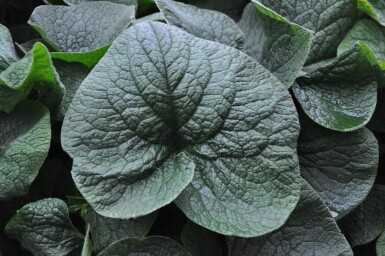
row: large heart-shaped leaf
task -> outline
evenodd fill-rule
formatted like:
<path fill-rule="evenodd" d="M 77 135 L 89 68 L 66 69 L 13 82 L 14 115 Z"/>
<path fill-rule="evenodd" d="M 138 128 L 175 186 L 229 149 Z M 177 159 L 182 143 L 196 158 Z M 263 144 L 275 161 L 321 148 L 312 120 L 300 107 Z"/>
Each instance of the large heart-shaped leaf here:
<path fill-rule="evenodd" d="M 259 2 L 254 0 L 255 3 L 250 3 L 245 9 L 242 18 L 239 23 L 240 28 L 242 29 L 246 37 L 245 46 L 245 52 L 249 55 L 254 58 L 275 75 L 284 84 L 288 87 L 292 85 L 295 79 L 299 74 L 308 56 L 311 47 L 312 39 L 312 33 L 307 29 L 296 24 L 290 22 L 278 14 L 268 9 Z"/>
<path fill-rule="evenodd" d="M 134 219 L 127 220 L 107 218 L 98 214 L 91 208 L 87 208 L 84 214 L 84 218 L 86 222 L 90 224 L 90 231 L 92 235 L 92 238 L 95 251 L 98 253 L 113 243 L 127 237 L 143 238 L 147 233 L 151 227 L 157 215 L 158 214 L 154 213 L 141 217 Z"/>
<path fill-rule="evenodd" d="M 36 7 L 31 16 L 29 22 L 58 53 L 52 53 L 53 58 L 61 59 L 68 62 L 79 62 L 84 64 L 88 67 L 94 66 L 107 51 L 110 43 L 122 32 L 128 27 L 134 17 L 135 10 L 134 6 L 129 6 L 105 2 L 89 2 L 72 6 L 47 5 Z"/>
<path fill-rule="evenodd" d="M 176 202 L 188 217 L 199 224 L 220 233 L 247 236 L 261 235 L 276 229 L 284 223 L 298 201 L 300 185 L 296 145 L 299 127 L 295 107 L 287 90 L 271 73 L 247 56 L 234 48 L 195 37 L 175 27 L 156 22 L 145 22 L 136 25 L 127 30 L 115 41 L 106 55 L 81 85 L 65 117 L 62 133 L 63 148 L 74 158 L 73 177 L 80 191 L 99 214 L 110 217 L 129 218 L 144 215 L 169 203 L 179 195 Z"/>
<path fill-rule="evenodd" d="M 178 256 L 192 256 L 176 242 L 166 237 L 156 236 L 152 237 L 148 237 L 144 239 L 132 238 L 127 238 L 119 241 L 113 244 L 104 250 L 99 256 L 133 256 L 140 255 L 163 256 L 167 255 Z"/>
<path fill-rule="evenodd" d="M 385 230 L 385 186 L 381 185 L 375 185 L 372 190 L 362 204 L 360 205 L 353 211 L 339 222 L 340 227 L 343 230 L 351 245 L 354 246 L 365 244 L 371 242 Z"/>
<path fill-rule="evenodd" d="M 279 1 L 263 0 L 259 0 L 262 4 L 276 12 L 290 21 L 311 30 L 315 33 L 309 56 L 307 60 L 307 64 L 311 64 L 334 56 L 338 45 L 345 35 L 353 25 L 357 15 L 356 0 L 322 0 L 318 1 L 310 0 L 283 0 Z"/>
<path fill-rule="evenodd" d="M 21 245 L 29 250 L 35 255 L 47 256 L 58 255 L 65 255 L 77 249 L 81 249 L 83 242 L 83 236 L 71 223 L 69 216 L 68 209 L 65 203 L 58 199 L 48 198 L 50 199 L 45 199 L 25 205 L 22 209 L 18 210 L 16 214 L 8 223 L 5 230 L 7 234 L 11 237 L 18 239 Z"/>
<path fill-rule="evenodd" d="M 236 238 L 230 241 L 229 256 L 272 256 L 291 255 L 338 256 L 345 255 L 343 256 L 354 255 L 350 247 L 344 236 L 343 236 L 325 204 L 307 182 L 303 180 L 300 200 L 296 208 L 286 223 L 278 230 L 264 236 L 248 239 L 240 238 Z"/>
<path fill-rule="evenodd" d="M 187 32 L 201 38 L 225 44 L 239 49 L 243 49 L 244 41 L 244 34 L 233 20 L 225 14 L 215 11 L 205 9 L 201 9 L 191 5 L 189 5 L 171 0 L 157 0 L 156 2 L 160 10 L 168 24 L 179 27 Z"/>
<path fill-rule="evenodd" d="M 298 147 L 298 151 L 300 163 L 301 174 L 318 193 L 327 205 L 335 218 L 340 219 L 356 207 L 365 199 L 372 187 L 377 173 L 379 154 L 378 143 L 371 131 L 365 128 L 352 132 L 345 133 L 330 130 L 319 126 L 310 121 L 310 125 L 301 131 Z"/>
<path fill-rule="evenodd" d="M 377 97 L 377 86 L 375 72 L 366 54 L 365 46 L 358 42 L 351 48 L 334 59 L 310 66 L 305 69 L 306 73 L 302 76 L 298 78 L 292 88 L 295 96 L 301 105 L 305 113 L 315 122 L 329 129 L 340 131 L 352 131 L 363 127 L 368 123 L 375 109 Z"/>

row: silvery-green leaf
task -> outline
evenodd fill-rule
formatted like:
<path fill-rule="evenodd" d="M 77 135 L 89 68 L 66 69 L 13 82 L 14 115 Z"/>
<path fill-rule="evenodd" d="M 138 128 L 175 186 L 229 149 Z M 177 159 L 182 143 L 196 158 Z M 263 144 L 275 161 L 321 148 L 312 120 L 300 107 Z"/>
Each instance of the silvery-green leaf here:
<path fill-rule="evenodd" d="M 130 218 L 147 214 L 169 203 L 178 196 L 176 203 L 188 217 L 202 226 L 220 233 L 244 236 L 256 236 L 276 229 L 284 223 L 295 206 L 299 197 L 300 182 L 296 145 L 299 127 L 296 111 L 290 95 L 277 78 L 247 55 L 229 46 L 198 38 L 175 27 L 157 22 L 144 22 L 131 27 L 115 41 L 106 55 L 80 86 L 66 114 L 62 131 L 62 146 L 74 160 L 73 177 L 80 191 L 96 212 L 107 217 Z"/>
<path fill-rule="evenodd" d="M 230 238 L 230 243 L 229 256 L 279 256 L 286 255 L 295 256 L 299 255 L 328 256 L 353 256 L 353 253 L 348 243 L 336 224 L 327 207 L 316 193 L 306 181 L 302 182 L 300 202 L 286 223 L 278 230 L 266 235 L 259 237 L 246 239 L 244 238 Z"/>
<path fill-rule="evenodd" d="M 63 256 L 77 249 L 81 250 L 83 243 L 83 235 L 73 226 L 69 217 L 68 209 L 65 203 L 61 200 L 52 198 L 48 198 L 25 205 L 24 207 L 17 211 L 16 215 L 8 222 L 5 231 L 9 237 L 18 239 L 21 245 L 30 251 L 35 255 L 44 256 L 53 256 L 51 255 Z"/>
<path fill-rule="evenodd" d="M 268 8 L 276 12 L 291 22 L 295 23 L 315 32 L 313 42 L 306 65 L 324 60 L 335 56 L 336 50 L 340 42 L 353 25 L 357 17 L 357 13 L 356 0 L 321 0 L 317 1 L 313 0 L 283 0 L 279 1 L 263 0 L 258 0 Z"/>
<path fill-rule="evenodd" d="M 72 5 L 77 5 L 83 3 L 97 1 L 102 1 L 114 3 L 119 4 L 123 4 L 129 6 L 137 6 L 138 3 L 137 0 L 64 0 L 65 3 L 71 6 Z"/>
<path fill-rule="evenodd" d="M 134 17 L 135 10 L 134 6 L 129 6 L 105 2 L 88 2 L 77 5 L 71 6 L 45 5 L 35 8 L 28 22 L 31 25 L 38 31 L 41 35 L 58 53 L 53 53 L 52 57 L 64 60 L 68 62 L 79 62 L 91 67 L 97 63 L 107 50 L 110 43 L 121 33 L 128 27 Z"/>
<path fill-rule="evenodd" d="M 307 29 L 296 24 L 293 24 L 256 1 L 246 6 L 242 18 L 238 24 L 243 31 L 246 39 L 245 44 L 244 51 L 249 55 L 255 59 L 274 74 L 282 83 L 288 87 L 292 85 L 296 78 L 299 74 L 308 56 L 312 42 L 312 32 Z"/>
<path fill-rule="evenodd" d="M 206 9 L 202 9 L 194 6 L 171 0 L 157 0 L 156 2 L 167 23 L 178 27 L 189 33 L 201 38 L 217 42 L 240 49 L 243 49 L 244 41 L 244 35 L 242 31 L 232 19 L 225 14 L 215 11 Z"/>
<path fill-rule="evenodd" d="M 6 27 L 0 24 L 0 72 L 1 72 L 8 68 L 12 63 L 16 62 L 19 58 L 17 55 L 13 42 L 11 35 Z"/>
<path fill-rule="evenodd" d="M 90 236 L 90 225 L 87 225 L 86 231 L 86 235 L 84 241 L 82 250 L 81 255 L 82 256 L 92 256 L 93 249 L 93 245 Z"/>
<path fill-rule="evenodd" d="M 363 127 L 368 123 L 375 109 L 377 98 L 377 86 L 375 73 L 371 63 L 366 54 L 365 48 L 361 43 L 357 43 L 352 48 L 333 59 L 321 65 L 317 65 L 302 76 L 298 78 L 292 88 L 295 96 L 301 105 L 305 113 L 315 122 L 329 129 L 340 131 L 352 131 Z"/>
<path fill-rule="evenodd" d="M 48 153 L 51 138 L 50 115 L 47 109 L 40 103 L 33 101 L 21 101 L 12 112 L 8 114 L 4 112 L 0 111 L 0 200 L 8 200 L 14 197 L 27 194 L 31 183 L 36 177 Z"/>
<path fill-rule="evenodd" d="M 383 232 L 378 238 L 376 244 L 376 250 L 377 256 L 385 256 L 385 232 Z"/>

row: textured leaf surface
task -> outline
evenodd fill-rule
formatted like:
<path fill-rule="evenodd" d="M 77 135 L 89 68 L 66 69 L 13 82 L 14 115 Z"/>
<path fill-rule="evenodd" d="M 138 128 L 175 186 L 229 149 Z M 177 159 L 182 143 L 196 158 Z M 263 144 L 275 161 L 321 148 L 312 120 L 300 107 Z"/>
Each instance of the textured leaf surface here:
<path fill-rule="evenodd" d="M 223 255 L 222 244 L 219 235 L 189 221 L 185 226 L 181 234 L 181 239 L 185 249 L 193 256 L 219 256 Z"/>
<path fill-rule="evenodd" d="M 307 62 L 308 65 L 335 56 L 336 49 L 340 42 L 355 22 L 357 10 L 355 0 L 284 0 L 280 1 L 260 0 L 260 2 L 266 6 L 292 22 L 302 26 L 315 32 L 313 42 Z"/>
<path fill-rule="evenodd" d="M 372 190 L 362 204 L 360 205 L 342 220 L 339 224 L 352 246 L 355 246 L 365 244 L 371 242 L 385 230 L 385 186 L 379 185 L 375 185 Z"/>
<path fill-rule="evenodd" d="M 243 31 L 246 39 L 244 48 L 247 54 L 255 59 L 274 74 L 282 83 L 288 87 L 292 85 L 295 79 L 299 74 L 308 56 L 312 41 L 311 31 L 293 23 L 289 22 L 272 11 L 267 9 L 257 1 L 256 4 L 252 3 L 246 6 L 242 18 L 238 24 Z"/>
<path fill-rule="evenodd" d="M 115 219 L 104 217 L 98 214 L 92 209 L 88 208 L 85 212 L 83 217 L 87 223 L 89 223 L 93 241 L 95 251 L 98 253 L 113 243 L 119 240 L 123 239 L 127 237 L 140 238 L 144 237 L 150 229 L 157 215 L 158 214 L 154 213 L 141 217 L 133 219 Z"/>
<path fill-rule="evenodd" d="M 99 1 L 104 1 L 118 4 L 122 4 L 130 6 L 137 6 L 137 0 L 65 0 L 63 1 L 69 5 L 75 5 L 88 2 Z"/>
<path fill-rule="evenodd" d="M 358 129 L 366 125 L 369 121 L 375 109 L 377 97 L 377 88 L 376 78 L 371 64 L 367 57 L 365 50 L 361 44 L 357 44 L 349 50 L 345 52 L 328 62 L 323 63 L 299 78 L 292 88 L 295 96 L 301 105 L 306 114 L 315 122 L 329 129 L 340 131 L 350 131 Z"/>
<path fill-rule="evenodd" d="M 60 107 L 60 116 L 63 117 L 67 110 L 80 85 L 89 73 L 91 71 L 83 65 L 79 63 L 69 63 L 62 61 L 58 60 L 54 60 L 54 65 L 56 69 L 61 81 L 65 87 L 65 94 Z"/>
<path fill-rule="evenodd" d="M 217 42 L 240 49 L 242 49 L 244 44 L 244 34 L 235 22 L 231 18 L 224 14 L 219 12 L 205 9 L 201 9 L 191 5 L 189 5 L 171 0 L 157 0 L 156 2 L 160 10 L 168 24 L 179 27 L 189 33 L 201 38 Z"/>
<path fill-rule="evenodd" d="M 234 48 L 195 37 L 175 27 L 156 22 L 145 22 L 136 25 L 127 30 L 115 41 L 106 55 L 81 85 L 66 115 L 62 132 L 63 147 L 74 159 L 73 177 L 81 192 L 99 214 L 112 217 L 129 218 L 146 214 L 170 202 L 191 182 L 195 165 L 194 179 L 177 200 L 177 204 L 189 218 L 208 228 L 220 233 L 250 236 L 268 232 L 282 225 L 298 201 L 300 185 L 296 145 L 299 127 L 296 112 L 290 96 L 284 86 L 268 71 L 249 57 Z"/>
<path fill-rule="evenodd" d="M 22 246 L 26 248 L 35 255 L 49 256 L 56 255 L 66 255 L 77 248 L 81 249 L 83 242 L 83 236 L 71 223 L 67 207 L 65 203 L 58 199 L 49 198 L 28 204 L 18 211 L 14 217 L 9 221 L 6 227 L 6 233 L 12 237 L 18 239 Z"/>
<path fill-rule="evenodd" d="M 32 89 L 33 88 L 39 92 L 39 100 L 45 104 L 52 112 L 56 112 L 61 102 L 65 90 L 59 79 L 55 69 L 54 68 L 47 48 L 42 43 L 36 43 L 31 51 L 22 59 L 12 64 L 4 71 L 0 75 L 0 110 L 7 112 L 10 112 L 19 102 L 27 97 Z"/>
<path fill-rule="evenodd" d="M 371 17 L 382 25 L 385 26 L 385 2 L 382 0 L 357 0 L 357 5 L 359 9 L 360 9 L 366 13 Z"/>
<path fill-rule="evenodd" d="M 383 232 L 378 238 L 376 244 L 376 250 L 377 256 L 385 256 L 385 232 Z"/>
<path fill-rule="evenodd" d="M 36 177 L 48 153 L 51 138 L 50 117 L 48 110 L 44 106 L 37 102 L 31 101 L 23 101 L 9 114 L 0 111 L 0 200 L 5 200 L 28 193 L 29 186 Z"/>
<path fill-rule="evenodd" d="M 148 237 L 144 239 L 128 238 L 116 242 L 103 251 L 99 256 L 134 256 L 141 255 L 162 256 L 166 255 L 179 256 L 190 256 L 190 254 L 181 246 L 176 242 L 166 237 L 155 236 L 153 237 Z"/>
<path fill-rule="evenodd" d="M 385 87 L 385 66 L 382 64 L 385 63 L 385 28 L 381 26 L 372 20 L 367 20 L 359 20 L 349 32 L 343 40 L 339 46 L 338 50 L 338 54 L 349 50 L 358 41 L 362 42 L 367 47 L 366 52 L 368 56 L 372 63 L 375 67 L 377 82 L 380 87 Z"/>
<path fill-rule="evenodd" d="M 345 133 L 329 130 L 312 123 L 308 128 L 301 133 L 298 146 L 298 151 L 301 170 L 301 174 L 318 193 L 322 199 L 328 206 L 332 213 L 333 217 L 339 219 L 356 207 L 365 199 L 372 187 L 377 174 L 378 162 L 379 158 L 378 143 L 371 131 L 365 128 L 353 132 Z"/>
<path fill-rule="evenodd" d="M 134 8 L 129 6 L 124 6 L 106 2 L 96 2 L 94 3 L 86 3 L 73 6 L 53 6 L 45 5 L 37 7 L 31 15 L 29 22 L 42 36 L 50 42 L 55 49 L 65 52 L 85 52 L 95 50 L 104 46 L 112 42 L 123 30 L 127 28 L 134 16 Z"/>
<path fill-rule="evenodd" d="M 0 24 L 0 72 L 1 72 L 8 68 L 11 64 L 15 62 L 19 59 L 15 50 L 12 38 L 7 28 L 4 26 Z"/>
<path fill-rule="evenodd" d="M 230 247 L 229 255 L 234 256 L 274 256 L 289 255 L 340 256 L 354 255 L 348 243 L 330 214 L 328 209 L 321 199 L 308 183 L 303 180 L 300 201 L 285 225 L 273 233 L 263 236 L 249 239 L 239 238 L 235 238 Z"/>

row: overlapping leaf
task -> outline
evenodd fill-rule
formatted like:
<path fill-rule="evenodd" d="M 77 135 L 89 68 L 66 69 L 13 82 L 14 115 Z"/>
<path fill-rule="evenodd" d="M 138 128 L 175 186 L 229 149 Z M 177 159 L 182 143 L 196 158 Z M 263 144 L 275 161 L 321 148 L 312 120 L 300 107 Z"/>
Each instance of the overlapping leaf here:
<path fill-rule="evenodd" d="M 354 246 L 360 245 L 368 243 L 372 241 L 382 233 L 385 229 L 385 186 L 381 185 L 375 185 L 364 202 L 342 220 L 339 224 L 342 230 L 343 230 L 351 245 Z"/>
<path fill-rule="evenodd" d="M 176 242 L 168 238 L 159 236 L 154 236 L 142 239 L 136 238 L 127 238 L 114 243 L 103 251 L 99 256 L 130 256 L 141 255 L 162 256 L 166 255 L 181 256 L 192 256 Z"/>
<path fill-rule="evenodd" d="M 6 227 L 6 233 L 10 236 L 19 240 L 22 246 L 26 248 L 35 255 L 49 256 L 56 255 L 65 255 L 77 249 L 81 249 L 83 242 L 83 236 L 71 223 L 67 207 L 65 203 L 58 199 L 49 198 L 28 204 L 18 211 L 14 217 L 9 221 Z"/>
<path fill-rule="evenodd" d="M 325 59 L 331 58 L 335 55 L 337 47 L 343 38 L 353 25 L 357 17 L 356 0 L 323 0 L 319 1 L 309 0 L 284 0 L 280 1 L 258 0 L 268 8 L 276 12 L 291 22 L 295 23 L 308 29 L 314 31 L 314 37 L 313 42 L 307 62 L 307 64 L 315 63 Z"/>
<path fill-rule="evenodd" d="M 345 133 L 330 130 L 320 127 L 312 122 L 307 127 L 303 124 L 298 146 L 298 151 L 302 177 L 304 177 L 317 192 L 330 209 L 334 217 L 338 219 L 343 217 L 356 207 L 365 199 L 372 187 L 377 173 L 379 154 L 378 143 L 371 131 L 365 128 L 353 132 Z"/>
<path fill-rule="evenodd" d="M 177 198 L 176 203 L 190 219 L 209 229 L 225 234 L 235 234 L 241 236 L 254 236 L 264 234 L 280 227 L 286 220 L 298 201 L 300 185 L 296 146 L 299 126 L 295 109 L 287 90 L 271 73 L 246 55 L 231 47 L 197 38 L 175 27 L 159 23 L 144 22 L 136 25 L 126 31 L 115 41 L 106 55 L 81 85 L 66 115 L 62 132 L 63 148 L 74 158 L 73 177 L 81 192 L 99 214 L 111 217 L 129 218 L 147 214 Z"/>
<path fill-rule="evenodd" d="M 48 153 L 51 138 L 50 115 L 48 111 L 42 104 L 32 101 L 24 101 L 19 103 L 15 109 L 9 114 L 0 111 L 0 201 L 8 200 L 14 197 L 27 194 L 31 183 L 36 177 Z"/>
<path fill-rule="evenodd" d="M 359 8 L 370 16 L 379 23 L 384 26 L 385 26 L 385 2 L 381 0 L 357 0 L 358 9 Z"/>
<path fill-rule="evenodd" d="M 247 5 L 239 24 L 244 33 L 246 38 L 245 47 L 245 52 L 255 59 L 274 74 L 284 84 L 288 87 L 292 85 L 295 79 L 299 74 L 308 56 L 312 42 L 312 33 L 307 29 L 296 24 L 290 22 L 278 14 L 268 9 L 257 1 Z"/>
<path fill-rule="evenodd" d="M 246 0 L 236 0 L 238 1 L 230 0 L 189 0 L 188 3 L 192 5 L 194 5 L 200 8 L 210 9 L 224 13 L 232 18 L 236 21 L 240 19 L 243 12 L 244 8 L 247 4 L 250 1 Z"/>
<path fill-rule="evenodd" d="M 225 14 L 215 11 L 205 9 L 201 9 L 191 5 L 189 5 L 171 0 L 157 0 L 156 2 L 160 10 L 168 24 L 179 27 L 189 33 L 201 38 L 225 44 L 239 49 L 243 49 L 244 41 L 244 34 L 233 20 Z"/>
<path fill-rule="evenodd" d="M 107 218 L 100 215 L 90 208 L 88 208 L 84 214 L 84 218 L 87 223 L 89 223 L 93 241 L 95 251 L 98 253 L 113 243 L 120 240 L 128 237 L 137 238 L 143 238 L 147 233 L 151 227 L 157 215 L 155 212 L 149 215 L 134 219 L 127 220 Z"/>
<path fill-rule="evenodd" d="M 246 239 L 242 238 L 235 238 L 230 244 L 229 255 L 234 256 L 267 256 L 296 255 L 311 255 L 320 256 L 329 255 L 327 256 L 353 255 L 351 248 L 335 222 L 328 209 L 321 199 L 306 181 L 303 180 L 300 200 L 296 208 L 286 223 L 278 230 L 267 235 L 259 237 Z"/>
<path fill-rule="evenodd" d="M 305 113 L 315 122 L 329 129 L 340 131 L 352 131 L 361 128 L 367 124 L 372 116 L 376 106 L 377 94 L 377 85 L 375 73 L 371 63 L 366 54 L 365 46 L 360 43 L 356 43 L 352 48 L 333 59 L 329 61 L 325 61 L 305 68 L 305 74 L 298 78 L 292 88 L 295 96 L 301 105 Z"/>
<path fill-rule="evenodd" d="M 71 6 L 50 6 L 46 5 L 37 7 L 31 15 L 29 22 L 57 52 L 52 54 L 52 57 L 69 62 L 79 62 L 84 64 L 88 67 L 93 67 L 107 51 L 110 43 L 123 31 L 127 28 L 134 17 L 135 7 L 105 2 L 88 2 L 82 4 Z"/>

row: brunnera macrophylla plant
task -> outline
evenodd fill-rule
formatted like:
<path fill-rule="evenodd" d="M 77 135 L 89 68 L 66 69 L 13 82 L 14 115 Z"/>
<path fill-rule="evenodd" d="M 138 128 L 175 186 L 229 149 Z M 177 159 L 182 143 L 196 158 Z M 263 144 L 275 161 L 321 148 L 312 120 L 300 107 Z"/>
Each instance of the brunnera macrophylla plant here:
<path fill-rule="evenodd" d="M 29 9 L 28 31 L 23 38 L 8 14 L 23 5 L 1 3 L 0 57 L 0 255 L 139 255 L 252 255 L 360 255 L 361 251 L 372 251 L 385 256 L 385 181 L 379 167 L 383 158 L 381 147 L 385 130 L 383 102 L 385 47 L 384 6 L 379 1 L 331 0 L 236 1 L 228 0 L 205 1 L 141 0 L 47 0 L 38 7 Z"/>

